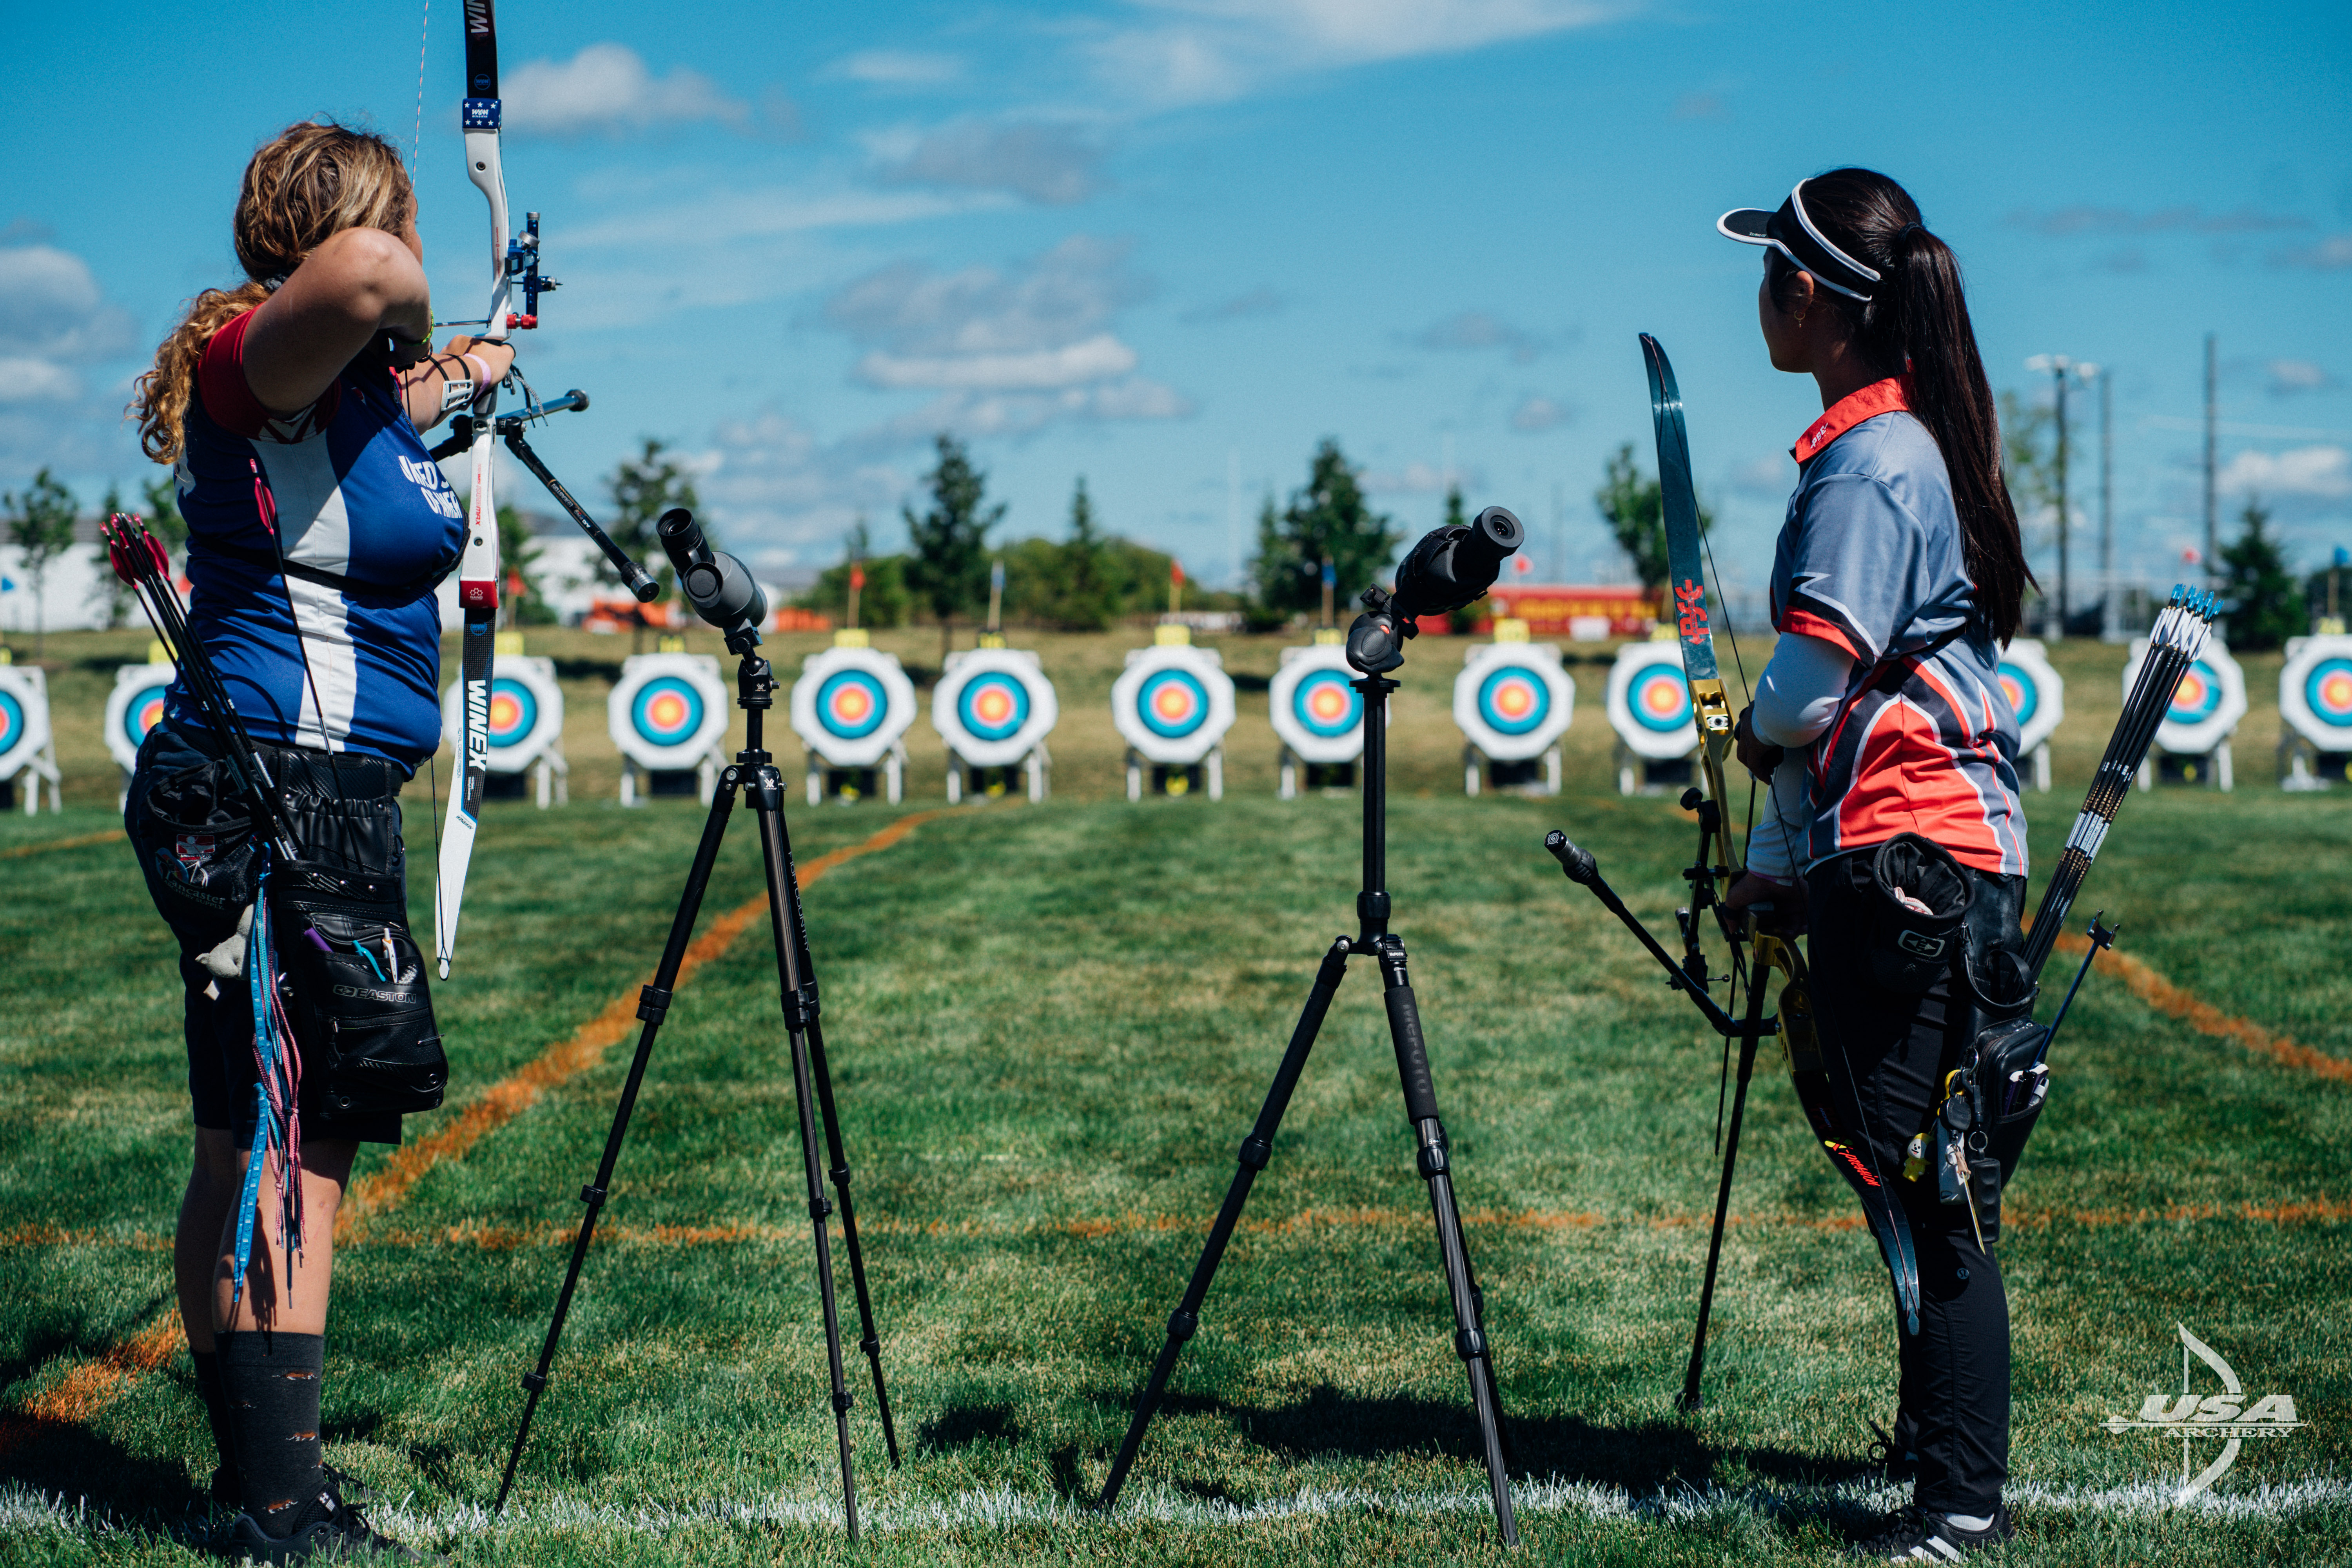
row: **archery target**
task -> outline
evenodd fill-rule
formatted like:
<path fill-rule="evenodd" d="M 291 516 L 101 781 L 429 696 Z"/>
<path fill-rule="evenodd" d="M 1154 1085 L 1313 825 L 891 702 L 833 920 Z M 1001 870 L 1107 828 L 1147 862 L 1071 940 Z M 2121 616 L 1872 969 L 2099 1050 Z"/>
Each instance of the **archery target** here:
<path fill-rule="evenodd" d="M 104 712 L 103 733 L 110 752 L 126 772 L 134 769 L 138 749 L 149 731 L 162 720 L 171 686 L 176 679 L 176 668 L 168 664 L 142 664 L 120 667 Z"/>
<path fill-rule="evenodd" d="M 2352 752 L 2352 637 L 2340 635 L 2294 639 L 2280 676 L 2279 700 L 2282 720 L 2322 752 Z"/>
<path fill-rule="evenodd" d="M 838 768 L 865 768 L 878 765 L 894 749 L 916 715 L 916 695 L 896 656 L 871 647 L 834 647 L 810 657 L 792 690 L 790 723 L 805 745 L 828 765 Z"/>
<path fill-rule="evenodd" d="M 2019 637 L 2011 642 L 2000 657 L 1997 674 L 1998 682 L 2017 721 L 2020 731 L 2020 756 L 2032 752 L 2049 739 L 2064 718 L 2063 679 L 2048 662 L 2041 640 Z"/>
<path fill-rule="evenodd" d="M 984 648 L 951 656 L 949 668 L 933 693 L 931 724 L 956 755 L 973 767 L 1006 767 L 1017 763 L 1038 745 L 1059 720 L 1055 688 L 1041 670 L 1035 653 L 1004 648 Z"/>
<path fill-rule="evenodd" d="M 624 662 L 622 677 L 608 697 L 608 731 L 623 754 L 646 771 L 695 768 L 723 740 L 730 725 L 730 695 L 719 679 L 717 658 L 708 655 L 657 653 L 632 656 Z M 491 766 L 498 767 L 498 752 L 494 742 Z"/>
<path fill-rule="evenodd" d="M 1650 761 L 1673 761 L 1687 757 L 1696 745 L 1696 732 L 1680 643 L 1632 643 L 1622 648 L 1611 671 L 1604 704 L 1610 723 L 1629 751 Z"/>
<path fill-rule="evenodd" d="M 2158 730 L 2154 743 L 2157 750 L 2180 755 L 2205 755 L 2229 740 L 2247 710 L 2242 669 L 2218 637 L 2210 638 L 2176 686 L 2169 707 Z M 2148 650 L 2146 639 L 2135 639 L 2121 687 L 2127 697 Z"/>
<path fill-rule="evenodd" d="M 1556 646 L 1525 643 L 1498 643 L 1474 646 L 1465 656 L 1465 665 L 1454 688 L 1454 720 L 1473 744 L 1491 761 L 1528 761 L 1541 756 L 1571 723 L 1575 685 L 1563 668 Z"/>
<path fill-rule="evenodd" d="M 488 772 L 519 774 L 532 766 L 544 752 L 560 742 L 564 717 L 564 701 L 550 658 L 508 656 L 496 658 L 490 688 L 487 727 Z M 674 698 L 666 686 L 658 698 L 646 695 L 667 678 L 656 678 L 636 697 L 638 732 L 653 736 L 677 732 L 676 724 L 688 710 L 699 715 L 700 698 L 690 692 Z M 442 701 L 443 734 L 453 749 L 463 743 L 462 680 L 446 689 Z"/>
<path fill-rule="evenodd" d="M 1346 664 L 1344 648 L 1328 645 L 1283 650 L 1281 665 L 1269 684 L 1269 719 L 1279 739 L 1299 761 L 1318 764 L 1347 763 L 1360 758 L 1363 748 L 1363 699 L 1351 683 L 1357 673 Z"/>
<path fill-rule="evenodd" d="M 1138 753 L 1154 763 L 1191 766 L 1216 748 L 1235 718 L 1234 686 L 1214 652 L 1188 646 L 1157 646 L 1129 652 L 1128 666 L 1114 685 L 1111 696 L 1114 725 Z"/>
<path fill-rule="evenodd" d="M 10 777 L 48 744 L 52 734 L 44 673 L 37 667 L 0 666 L 0 778 Z"/>

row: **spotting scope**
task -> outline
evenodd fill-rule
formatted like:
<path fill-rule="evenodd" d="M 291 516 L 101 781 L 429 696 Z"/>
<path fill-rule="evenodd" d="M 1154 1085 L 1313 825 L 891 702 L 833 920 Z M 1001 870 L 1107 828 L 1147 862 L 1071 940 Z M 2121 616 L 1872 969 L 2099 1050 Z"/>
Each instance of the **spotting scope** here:
<path fill-rule="evenodd" d="M 759 644 L 758 631 L 768 612 L 764 594 L 740 560 L 727 552 L 713 550 L 689 510 L 680 508 L 667 511 L 656 522 L 656 535 L 677 571 L 680 586 L 700 617 L 723 632 L 730 650 L 741 654 Z"/>

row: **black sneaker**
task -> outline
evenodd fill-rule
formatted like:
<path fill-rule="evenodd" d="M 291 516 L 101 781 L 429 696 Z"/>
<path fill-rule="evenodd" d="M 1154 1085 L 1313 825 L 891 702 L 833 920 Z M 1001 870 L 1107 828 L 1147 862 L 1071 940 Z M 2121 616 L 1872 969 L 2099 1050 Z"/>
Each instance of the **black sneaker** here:
<path fill-rule="evenodd" d="M 233 1561 L 251 1560 L 268 1564 L 368 1558 L 413 1563 L 444 1562 L 442 1558 L 427 1556 L 383 1536 L 370 1527 L 358 1508 L 341 1500 L 331 1480 L 329 1487 L 298 1509 L 292 1530 L 282 1538 L 269 1536 L 248 1511 L 239 1513 L 220 1546 L 221 1554 Z"/>
<path fill-rule="evenodd" d="M 2013 1532 L 2014 1520 L 2005 1505 L 2000 1505 L 1987 1529 L 1970 1531 L 1952 1523 L 1948 1517 L 1910 1506 L 1887 1516 L 1874 1533 L 1849 1547 L 1849 1555 L 1861 1561 L 1899 1563 L 1958 1562 L 1972 1552 L 2008 1541 Z"/>

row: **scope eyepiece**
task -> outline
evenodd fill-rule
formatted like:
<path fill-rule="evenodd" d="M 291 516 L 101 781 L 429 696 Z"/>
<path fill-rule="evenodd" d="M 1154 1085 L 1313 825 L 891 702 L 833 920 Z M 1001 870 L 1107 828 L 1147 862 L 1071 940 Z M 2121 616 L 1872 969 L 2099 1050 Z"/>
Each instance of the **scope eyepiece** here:
<path fill-rule="evenodd" d="M 1447 614 L 1479 598 L 1495 581 L 1503 561 L 1521 548 L 1527 535 L 1523 523 L 1507 508 L 1488 506 L 1468 523 L 1444 525 L 1423 537 L 1398 567 L 1393 608 L 1408 624 L 1421 616 Z"/>

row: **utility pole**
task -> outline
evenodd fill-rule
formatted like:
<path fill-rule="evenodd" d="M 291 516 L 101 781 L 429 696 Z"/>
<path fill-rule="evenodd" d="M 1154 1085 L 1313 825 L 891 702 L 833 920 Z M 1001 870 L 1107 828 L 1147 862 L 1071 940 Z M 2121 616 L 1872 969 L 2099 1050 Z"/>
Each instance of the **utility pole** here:
<path fill-rule="evenodd" d="M 1238 448 L 1229 448 L 1226 469 L 1225 526 L 1227 537 L 1229 568 L 1235 590 L 1245 591 L 1249 587 L 1246 564 L 1241 541 Z"/>
<path fill-rule="evenodd" d="M 2107 644 L 2121 641 L 2121 607 L 2113 559 L 2111 371 L 2102 370 L 2099 376 L 2101 475 L 2100 483 L 2100 544 L 2102 591 L 2101 639 Z"/>
<path fill-rule="evenodd" d="M 2070 433 L 2068 411 L 2068 385 L 2071 378 L 2087 383 L 2100 374 L 2097 364 L 2074 362 L 2063 355 L 2036 355 L 2025 362 L 2028 370 L 2047 371 L 2054 377 L 2056 426 L 2055 447 L 2057 528 L 2059 560 L 2059 585 L 2056 626 L 2051 640 L 2063 638 L 2070 610 L 2070 487 L 2069 480 Z"/>
<path fill-rule="evenodd" d="M 2205 338 L 2203 479 L 2204 564 L 2210 583 L 2213 579 L 2218 561 L 2217 519 L 2216 514 L 2217 349 L 2216 335 L 2209 332 Z"/>
<path fill-rule="evenodd" d="M 1567 531 L 1564 485 L 1555 481 L 1552 491 L 1552 546 L 1550 565 L 1552 579 L 1555 584 L 1567 583 Z"/>

